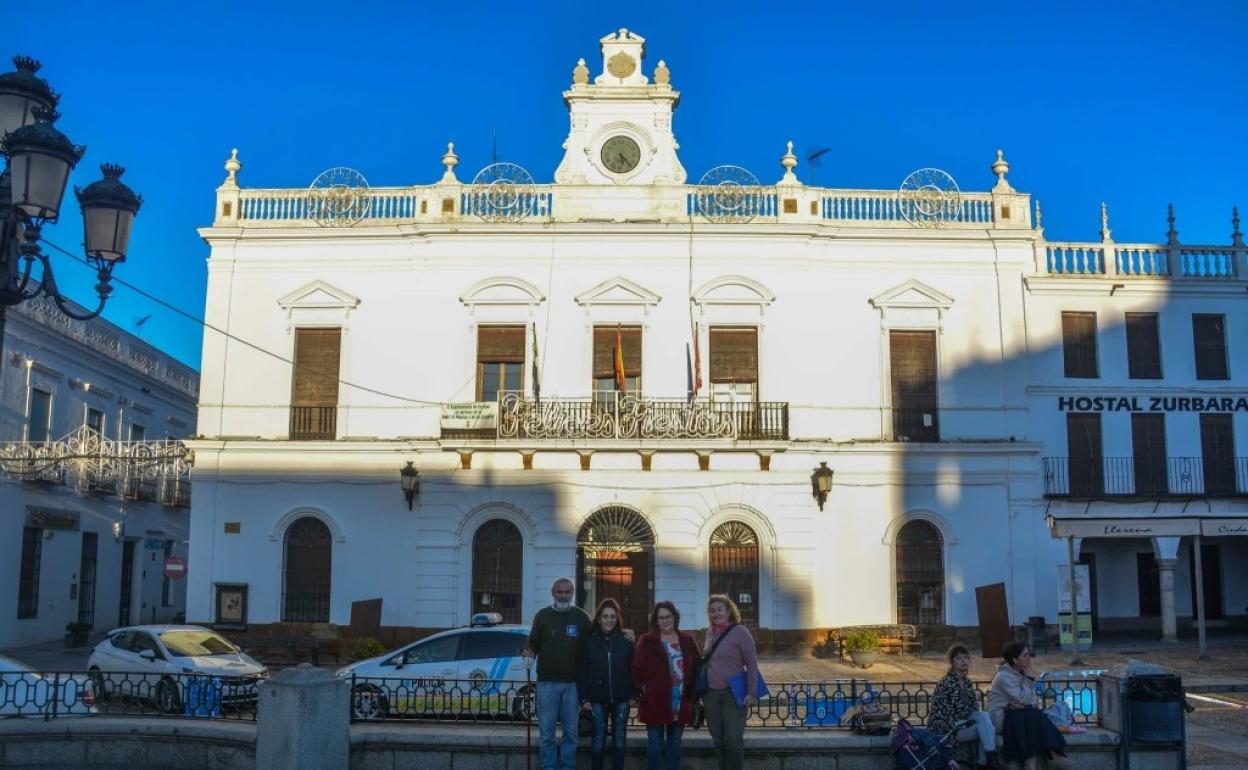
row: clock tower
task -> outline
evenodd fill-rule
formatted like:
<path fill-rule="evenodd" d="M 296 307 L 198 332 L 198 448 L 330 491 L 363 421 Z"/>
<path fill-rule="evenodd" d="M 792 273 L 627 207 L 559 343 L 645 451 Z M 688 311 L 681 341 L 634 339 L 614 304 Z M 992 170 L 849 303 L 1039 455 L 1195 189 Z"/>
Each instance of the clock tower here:
<path fill-rule="evenodd" d="M 601 38 L 602 70 L 592 81 L 584 58 L 579 61 L 573 72 L 573 85 L 563 94 L 570 113 L 570 132 L 564 144 L 565 155 L 556 172 L 555 179 L 558 184 L 607 185 L 684 184 L 687 175 L 677 156 L 678 145 L 672 132 L 672 114 L 680 95 L 671 87 L 669 70 L 661 60 L 653 71 L 653 82 L 644 73 L 645 39 L 625 28 Z"/>

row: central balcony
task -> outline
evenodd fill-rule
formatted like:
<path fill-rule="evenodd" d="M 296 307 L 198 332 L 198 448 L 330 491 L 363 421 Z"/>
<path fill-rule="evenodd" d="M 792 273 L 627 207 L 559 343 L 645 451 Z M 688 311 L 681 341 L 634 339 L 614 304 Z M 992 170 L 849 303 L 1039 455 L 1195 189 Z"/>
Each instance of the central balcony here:
<path fill-rule="evenodd" d="M 517 393 L 503 393 L 497 402 L 479 402 L 452 407 L 453 417 L 443 419 L 442 438 L 453 439 L 539 440 L 553 439 L 688 440 L 787 440 L 789 436 L 788 402 L 717 402 L 704 399 L 657 398 L 611 393 L 592 398 L 533 398 Z"/>
<path fill-rule="evenodd" d="M 1248 495 L 1248 457 L 1099 457 L 1085 458 L 1045 457 L 1045 497 L 1084 500 L 1101 500 L 1132 497 L 1141 498 L 1203 498 L 1240 497 Z"/>

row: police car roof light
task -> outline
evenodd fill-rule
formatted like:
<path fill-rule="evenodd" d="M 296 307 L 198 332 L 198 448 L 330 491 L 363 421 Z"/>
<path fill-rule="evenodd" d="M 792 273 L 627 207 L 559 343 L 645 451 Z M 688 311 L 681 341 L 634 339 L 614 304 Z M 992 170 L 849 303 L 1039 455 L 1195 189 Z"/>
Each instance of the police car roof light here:
<path fill-rule="evenodd" d="M 498 625 L 502 623 L 503 619 L 500 613 L 495 612 L 491 613 L 479 613 L 472 616 L 470 622 L 470 626 L 474 627 Z"/>

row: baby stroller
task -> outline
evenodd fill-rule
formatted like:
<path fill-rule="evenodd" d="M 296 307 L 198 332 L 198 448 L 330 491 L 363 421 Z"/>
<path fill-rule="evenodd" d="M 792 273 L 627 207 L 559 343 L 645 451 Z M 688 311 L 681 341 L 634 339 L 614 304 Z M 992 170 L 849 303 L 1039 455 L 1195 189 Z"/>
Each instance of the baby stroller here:
<path fill-rule="evenodd" d="M 916 728 L 904 719 L 898 719 L 894 727 L 890 741 L 890 748 L 893 754 L 895 767 L 901 770 L 959 770 L 960 764 L 954 760 L 955 746 L 955 737 L 960 730 L 975 723 L 971 719 L 957 723 L 945 735 L 938 735 L 924 728 Z"/>

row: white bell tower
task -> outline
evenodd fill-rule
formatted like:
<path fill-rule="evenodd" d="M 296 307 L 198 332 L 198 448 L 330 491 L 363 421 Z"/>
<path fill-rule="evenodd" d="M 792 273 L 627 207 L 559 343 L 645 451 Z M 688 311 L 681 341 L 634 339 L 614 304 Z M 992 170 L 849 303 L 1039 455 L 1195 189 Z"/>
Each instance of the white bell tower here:
<path fill-rule="evenodd" d="M 608 185 L 684 184 L 686 173 L 677 156 L 678 145 L 672 132 L 672 114 L 680 96 L 670 85 L 670 72 L 662 60 L 653 70 L 653 83 L 644 73 L 642 67 L 646 52 L 644 38 L 625 28 L 601 38 L 602 70 L 590 84 L 589 69 L 582 58 L 573 71 L 573 85 L 563 94 L 570 113 L 571 128 L 564 145 L 565 155 L 555 174 L 556 184 Z"/>

